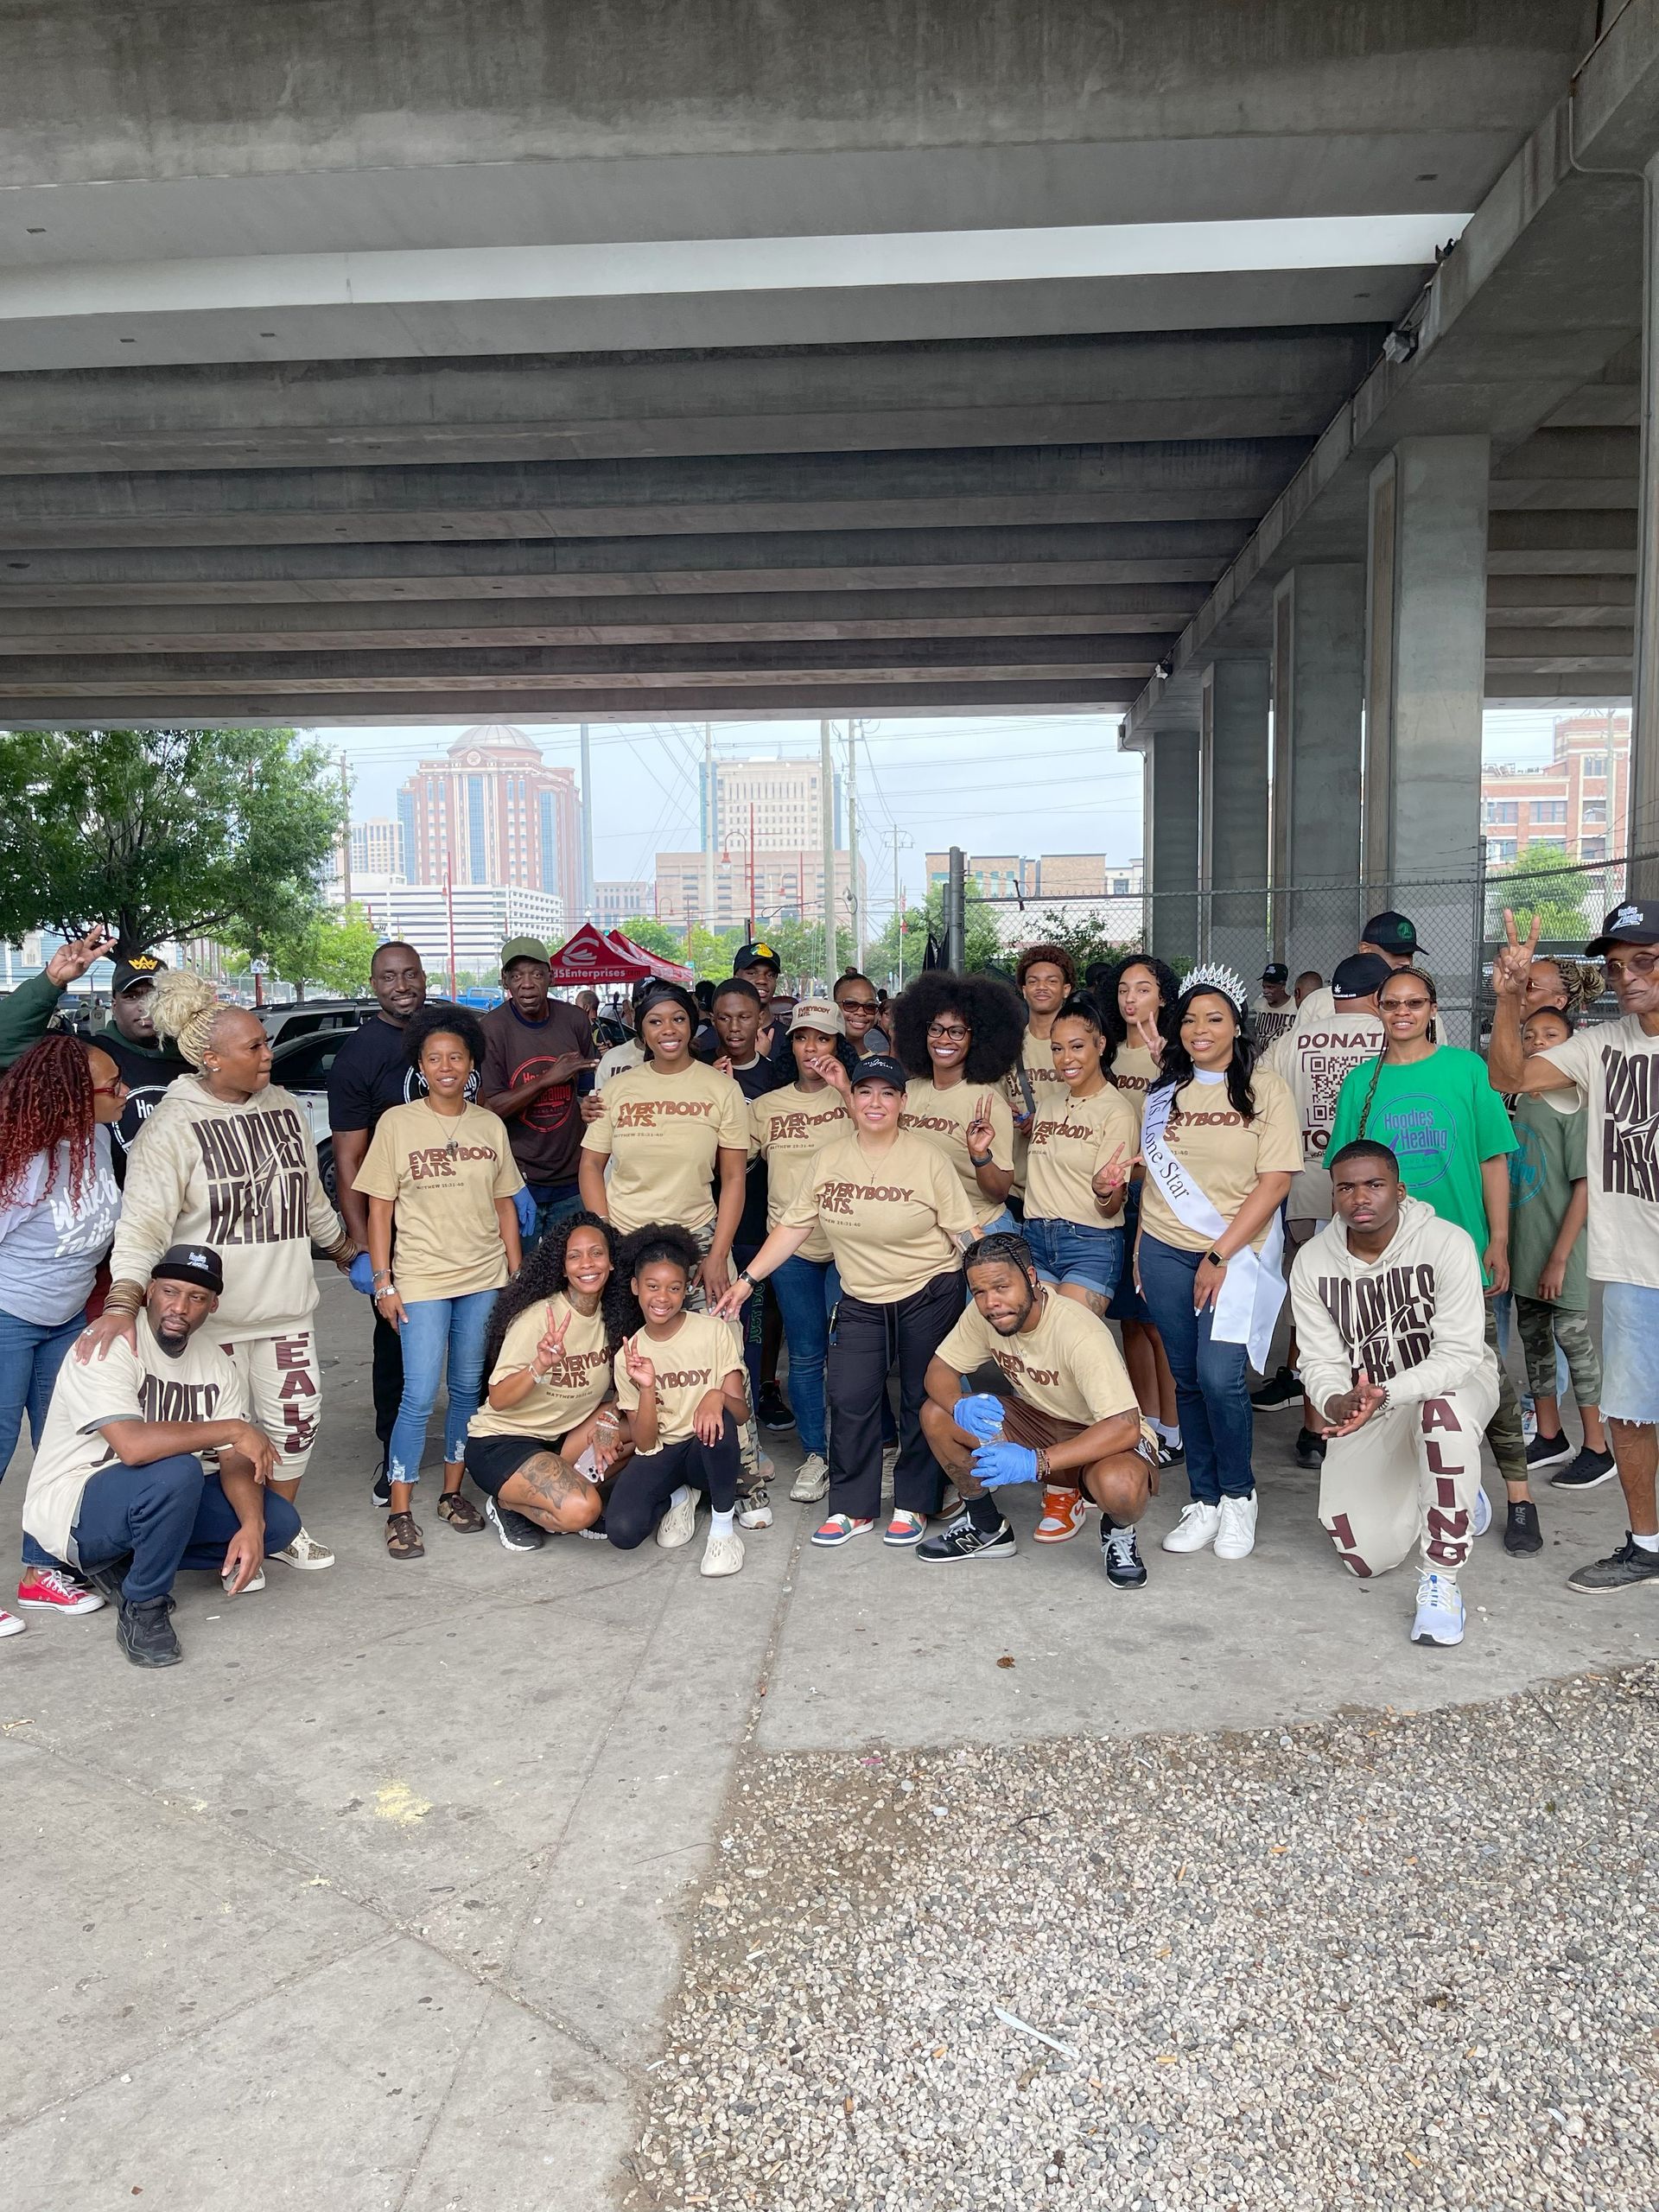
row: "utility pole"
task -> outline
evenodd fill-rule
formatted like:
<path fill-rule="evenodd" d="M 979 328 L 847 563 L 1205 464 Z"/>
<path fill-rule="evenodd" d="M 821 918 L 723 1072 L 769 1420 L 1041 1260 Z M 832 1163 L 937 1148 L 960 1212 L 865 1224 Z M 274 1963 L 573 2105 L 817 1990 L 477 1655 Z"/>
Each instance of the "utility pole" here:
<path fill-rule="evenodd" d="M 593 798 L 589 725 L 583 721 L 579 727 L 581 789 L 582 880 L 582 919 L 592 918 L 596 900 L 594 862 Z"/>
<path fill-rule="evenodd" d="M 703 772 L 702 874 L 702 925 L 712 930 L 715 907 L 715 872 L 717 833 L 716 822 L 716 790 L 711 724 L 705 722 L 703 728 L 704 750 Z"/>
<path fill-rule="evenodd" d="M 849 898 L 853 908 L 855 965 L 861 972 L 866 961 L 866 919 L 859 873 L 859 827 L 856 778 L 856 753 L 861 725 L 849 718 L 848 725 L 846 791 L 848 811 L 848 844 L 849 878 Z"/>
<path fill-rule="evenodd" d="M 831 725 L 827 720 L 820 722 L 821 813 L 823 875 L 824 986 L 827 990 L 832 988 L 837 971 L 835 886 L 835 823 Z"/>
<path fill-rule="evenodd" d="M 961 973 L 965 963 L 965 885 L 964 856 L 961 849 L 952 845 L 949 854 L 949 874 L 945 918 L 948 965 L 953 972 Z"/>
<path fill-rule="evenodd" d="M 900 849 L 910 848 L 912 840 L 895 825 L 892 831 L 893 879 L 893 906 L 898 967 L 898 987 L 901 991 L 904 986 L 905 925 L 906 909 L 903 899 L 899 863 Z"/>
<path fill-rule="evenodd" d="M 342 907 L 349 908 L 351 902 L 351 826 L 350 817 L 351 794 L 346 756 L 343 749 L 338 757 L 342 798 L 342 837 L 341 852 Z"/>

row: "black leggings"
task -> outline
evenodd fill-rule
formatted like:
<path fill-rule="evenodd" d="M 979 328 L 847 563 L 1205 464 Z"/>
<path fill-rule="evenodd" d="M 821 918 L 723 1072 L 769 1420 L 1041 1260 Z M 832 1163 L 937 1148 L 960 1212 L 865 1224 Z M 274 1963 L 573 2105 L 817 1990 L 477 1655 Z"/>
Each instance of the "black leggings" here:
<path fill-rule="evenodd" d="M 707 1446 L 694 1434 L 653 1452 L 635 1454 L 616 1477 L 605 1510 L 605 1532 L 612 1546 L 626 1550 L 641 1545 L 666 1512 L 673 1491 L 683 1484 L 707 1494 L 712 1511 L 730 1511 L 735 1503 L 741 1461 L 738 1428 L 733 1414 L 726 1411 L 720 1441 Z"/>

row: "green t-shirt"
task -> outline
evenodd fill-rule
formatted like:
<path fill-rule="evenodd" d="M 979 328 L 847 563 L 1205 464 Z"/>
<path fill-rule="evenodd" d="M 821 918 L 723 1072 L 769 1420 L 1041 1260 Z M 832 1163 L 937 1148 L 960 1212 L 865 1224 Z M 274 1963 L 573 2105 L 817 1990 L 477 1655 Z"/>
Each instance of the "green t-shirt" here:
<path fill-rule="evenodd" d="M 1431 1205 L 1438 1215 L 1465 1230 L 1483 1254 L 1490 1239 L 1480 1173 L 1482 1161 L 1514 1151 L 1516 1141 L 1501 1097 L 1491 1086 L 1484 1062 L 1473 1052 L 1442 1046 L 1425 1060 L 1398 1065 L 1359 1065 L 1343 1081 L 1325 1159 L 1329 1162 L 1343 1145 L 1363 1135 L 1389 1146 L 1399 1160 L 1402 1180 L 1410 1195 Z M 1361 1120 L 1374 1072 L 1377 1086 L 1362 1130 Z"/>
<path fill-rule="evenodd" d="M 1538 1277 L 1554 1249 L 1570 1198 L 1572 1182 L 1586 1178 L 1587 1111 L 1580 1093 L 1560 1092 L 1519 1096 L 1513 1119 L 1517 1144 L 1509 1160 L 1511 1189 L 1510 1252 L 1511 1287 L 1518 1296 L 1536 1299 Z M 1561 1294 L 1554 1303 L 1565 1311 L 1588 1312 L 1586 1236 L 1581 1229 L 1566 1267 Z M 1578 1103 L 1563 1113 L 1553 1101 L 1559 1099 L 1565 1104 L 1576 1096 Z"/>

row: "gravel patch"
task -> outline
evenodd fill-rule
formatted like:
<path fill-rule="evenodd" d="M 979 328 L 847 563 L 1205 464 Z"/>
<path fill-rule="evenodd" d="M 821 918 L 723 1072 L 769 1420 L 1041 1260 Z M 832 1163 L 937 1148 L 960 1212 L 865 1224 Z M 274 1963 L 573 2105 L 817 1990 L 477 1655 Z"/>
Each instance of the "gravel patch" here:
<path fill-rule="evenodd" d="M 787 2212 L 1001 2212 L 1070 2202 L 1128 2211 L 1447 2206 L 1649 2212 L 1659 2200 L 1659 1955 L 1654 1887 L 1659 1669 L 1577 1678 L 1501 1702 L 1419 1714 L 1387 1710 L 1245 1735 L 1167 1736 L 964 1751 L 758 1758 L 741 1768 L 622 2200 L 626 2207 Z"/>

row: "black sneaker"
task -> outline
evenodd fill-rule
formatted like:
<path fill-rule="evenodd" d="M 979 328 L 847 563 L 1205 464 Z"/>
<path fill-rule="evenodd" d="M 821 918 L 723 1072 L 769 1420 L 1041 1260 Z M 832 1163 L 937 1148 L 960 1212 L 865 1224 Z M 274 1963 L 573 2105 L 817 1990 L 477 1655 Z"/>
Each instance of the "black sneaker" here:
<path fill-rule="evenodd" d="M 531 1552 L 542 1548 L 546 1539 L 546 1532 L 526 1516 L 511 1509 L 501 1507 L 494 1496 L 486 1497 L 484 1513 L 486 1522 L 496 1533 L 503 1548 L 513 1552 Z"/>
<path fill-rule="evenodd" d="M 1614 1456 L 1611 1452 L 1597 1452 L 1586 1446 L 1580 1449 L 1572 1464 L 1551 1477 L 1551 1486 L 1568 1490 L 1588 1491 L 1616 1478 L 1617 1467 Z"/>
<path fill-rule="evenodd" d="M 1295 1457 L 1299 1465 L 1310 1470 L 1320 1470 L 1325 1461 L 1327 1446 L 1326 1440 L 1303 1426 L 1299 1431 L 1295 1446 Z"/>
<path fill-rule="evenodd" d="M 1567 1578 L 1567 1587 L 1578 1593 L 1597 1595 L 1616 1594 L 1643 1585 L 1659 1587 L 1659 1552 L 1639 1548 L 1628 1530 L 1625 1544 L 1604 1559 L 1591 1563 Z"/>
<path fill-rule="evenodd" d="M 1262 1389 L 1250 1394 L 1250 1403 L 1258 1411 L 1283 1411 L 1300 1405 L 1304 1394 L 1301 1379 L 1298 1371 L 1287 1365 L 1281 1365 L 1274 1376 Z"/>
<path fill-rule="evenodd" d="M 1506 1551 L 1517 1554 L 1535 1554 L 1542 1548 L 1543 1541 L 1535 1503 L 1528 1500 L 1508 1504 L 1503 1542 Z"/>
<path fill-rule="evenodd" d="M 940 1533 L 925 1539 L 914 1547 L 914 1557 L 932 1563 L 981 1559 L 1011 1558 L 1018 1550 L 1012 1530 L 1004 1520 L 995 1533 L 981 1534 L 965 1512 Z"/>
<path fill-rule="evenodd" d="M 1135 1526 L 1119 1527 L 1103 1516 L 1102 1541 L 1103 1566 L 1108 1580 L 1115 1587 L 1128 1589 L 1140 1588 L 1147 1582 L 1147 1571 L 1139 1554 Z"/>
<path fill-rule="evenodd" d="M 183 1655 L 170 1620 L 175 1601 L 170 1595 L 135 1604 L 121 1599 L 118 1611 L 117 1630 L 118 1644 L 133 1664 L 146 1668 L 164 1668 L 181 1662 Z"/>
<path fill-rule="evenodd" d="M 391 1504 L 390 1484 L 387 1463 L 383 1460 L 374 1479 L 372 1488 L 372 1499 L 376 1505 L 383 1510 L 388 1510 Z"/>
<path fill-rule="evenodd" d="M 1537 1471 L 1565 1464 L 1573 1457 L 1573 1448 L 1565 1432 L 1560 1432 L 1548 1439 L 1539 1433 L 1528 1442 L 1525 1448 L 1526 1462 L 1529 1471 Z"/>
<path fill-rule="evenodd" d="M 796 1427 L 795 1418 L 778 1384 L 774 1382 L 762 1384 L 759 1395 L 757 1412 L 760 1423 L 769 1430 L 784 1431 Z"/>
<path fill-rule="evenodd" d="M 1160 1471 L 1183 1463 L 1185 1457 L 1184 1445 L 1179 1440 L 1173 1442 L 1160 1435 L 1158 1440 L 1158 1464 Z"/>
<path fill-rule="evenodd" d="M 82 1567 L 77 1570 L 80 1580 L 106 1599 L 111 1605 L 118 1608 L 123 1602 L 123 1586 L 125 1576 L 132 1563 L 133 1554 L 129 1551 L 115 1559 L 91 1567 Z"/>

